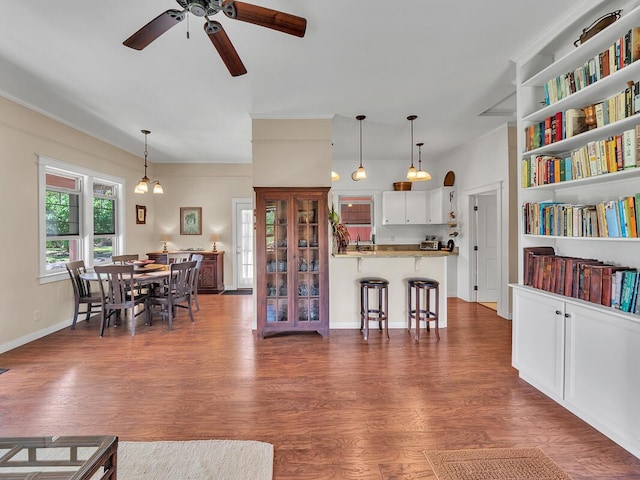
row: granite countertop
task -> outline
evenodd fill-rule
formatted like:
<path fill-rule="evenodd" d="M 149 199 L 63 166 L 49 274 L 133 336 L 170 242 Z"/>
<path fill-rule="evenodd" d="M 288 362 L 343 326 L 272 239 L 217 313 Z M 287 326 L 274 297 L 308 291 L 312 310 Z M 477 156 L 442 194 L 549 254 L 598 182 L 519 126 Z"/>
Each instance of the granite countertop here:
<path fill-rule="evenodd" d="M 453 251 L 441 250 L 420 250 L 417 245 L 394 245 L 384 246 L 386 245 L 374 246 L 372 250 L 370 245 L 368 245 L 358 252 L 354 247 L 348 247 L 346 252 L 342 253 L 334 252 L 332 255 L 337 258 L 355 258 L 378 257 L 382 258 L 397 257 L 441 257 L 453 255 L 459 255 L 457 246 Z"/>

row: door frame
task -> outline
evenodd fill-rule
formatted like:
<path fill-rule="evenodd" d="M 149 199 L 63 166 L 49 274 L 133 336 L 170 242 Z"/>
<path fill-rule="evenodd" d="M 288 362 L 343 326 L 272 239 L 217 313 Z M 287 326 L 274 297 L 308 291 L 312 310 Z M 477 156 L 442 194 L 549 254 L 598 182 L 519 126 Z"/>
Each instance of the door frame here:
<path fill-rule="evenodd" d="M 251 205 L 251 210 L 255 209 L 255 205 L 254 198 L 232 198 L 232 257 L 233 279 L 233 283 L 229 289 L 237 290 L 238 288 L 239 268 L 237 250 L 237 227 L 238 229 L 237 220 L 237 210 L 239 205 L 244 204 Z M 255 285 L 255 271 L 254 273 L 254 287 Z M 254 236 L 254 245 L 255 243 L 255 234 Z M 255 261 L 255 253 L 254 255 L 254 263 Z"/>
<path fill-rule="evenodd" d="M 474 245 L 477 245 L 477 217 L 474 208 L 477 203 L 477 197 L 481 195 L 492 194 L 496 195 L 496 215 L 497 223 L 496 240 L 498 272 L 497 273 L 497 306 L 499 311 L 508 299 L 503 297 L 503 282 L 505 278 L 504 271 L 505 267 L 503 238 L 502 191 L 504 182 L 500 181 L 494 183 L 469 189 L 464 192 L 468 197 L 468 209 L 470 221 L 470 241 L 468 246 L 470 259 L 468 276 L 469 282 L 470 302 L 477 302 L 477 293 L 474 287 L 477 283 L 477 254 L 474 250 Z"/>

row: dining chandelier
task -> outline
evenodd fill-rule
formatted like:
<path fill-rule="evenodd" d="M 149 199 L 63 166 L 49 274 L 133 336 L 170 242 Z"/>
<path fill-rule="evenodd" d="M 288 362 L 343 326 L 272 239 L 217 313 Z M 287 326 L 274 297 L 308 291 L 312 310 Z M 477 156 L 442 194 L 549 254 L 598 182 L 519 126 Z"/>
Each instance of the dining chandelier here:
<path fill-rule="evenodd" d="M 363 166 L 362 159 L 362 121 L 367 117 L 364 115 L 359 115 L 355 117 L 359 121 L 360 127 L 360 131 L 359 136 L 360 142 L 359 149 L 360 161 L 359 166 L 356 171 L 352 172 L 352 178 L 354 181 L 358 181 L 362 179 L 366 179 L 367 177 L 366 172 Z"/>
<path fill-rule="evenodd" d="M 147 162 L 148 156 L 147 139 L 147 135 L 151 133 L 149 130 L 140 130 L 144 135 L 145 146 L 144 151 L 144 175 L 137 184 L 135 188 L 134 192 L 142 194 L 149 192 L 149 184 L 152 183 L 153 185 L 153 194 L 163 194 L 164 192 L 163 188 L 159 181 L 152 182 L 147 176 Z"/>

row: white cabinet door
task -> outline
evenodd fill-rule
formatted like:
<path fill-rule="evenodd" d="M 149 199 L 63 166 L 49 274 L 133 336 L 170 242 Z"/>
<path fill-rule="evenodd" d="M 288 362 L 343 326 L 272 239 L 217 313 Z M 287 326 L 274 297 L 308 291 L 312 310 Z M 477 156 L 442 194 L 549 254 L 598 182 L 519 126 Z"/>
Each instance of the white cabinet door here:
<path fill-rule="evenodd" d="M 615 440 L 627 448 L 629 444 L 635 442 L 636 450 L 640 436 L 640 410 L 637 403 L 640 398 L 640 322 L 615 315 L 606 315 L 596 310 L 577 305 L 567 304 L 567 344 L 565 400 L 580 417 L 593 424 L 595 419 L 597 428 L 609 435 L 615 435 Z"/>
<path fill-rule="evenodd" d="M 438 224 L 447 223 L 443 219 L 443 195 L 442 188 L 437 188 L 428 192 L 429 196 L 428 200 L 429 208 L 429 217 L 427 223 L 432 224 Z"/>
<path fill-rule="evenodd" d="M 418 225 L 419 224 L 427 224 L 427 192 L 423 191 L 407 191 L 406 193 L 406 224 Z"/>
<path fill-rule="evenodd" d="M 513 366 L 519 370 L 520 377 L 552 398 L 560 402 L 563 398 L 564 380 L 564 302 L 539 294 L 518 289 L 514 289 L 514 302 L 512 356 Z"/>
<path fill-rule="evenodd" d="M 428 215 L 427 224 L 445 224 L 450 221 L 449 214 L 452 209 L 450 194 L 454 191 L 452 187 L 440 187 L 427 192 L 428 196 L 427 202 L 428 204 Z"/>
<path fill-rule="evenodd" d="M 382 191 L 382 216 L 384 225 L 419 225 L 427 223 L 427 191 Z"/>
<path fill-rule="evenodd" d="M 404 225 L 406 222 L 405 192 L 401 191 L 382 191 L 382 209 L 383 225 L 389 225 L 400 224 Z"/>

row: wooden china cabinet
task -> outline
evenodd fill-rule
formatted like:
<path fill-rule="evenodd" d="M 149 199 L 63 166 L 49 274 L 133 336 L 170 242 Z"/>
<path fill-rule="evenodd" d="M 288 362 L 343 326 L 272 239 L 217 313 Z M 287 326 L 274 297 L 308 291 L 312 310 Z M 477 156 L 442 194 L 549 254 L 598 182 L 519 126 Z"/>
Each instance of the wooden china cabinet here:
<path fill-rule="evenodd" d="M 262 338 L 269 334 L 285 332 L 315 331 L 324 337 L 329 336 L 328 263 L 328 208 L 327 203 L 328 187 L 308 188 L 277 188 L 255 187 L 256 197 L 256 254 L 257 294 L 257 334 Z"/>

